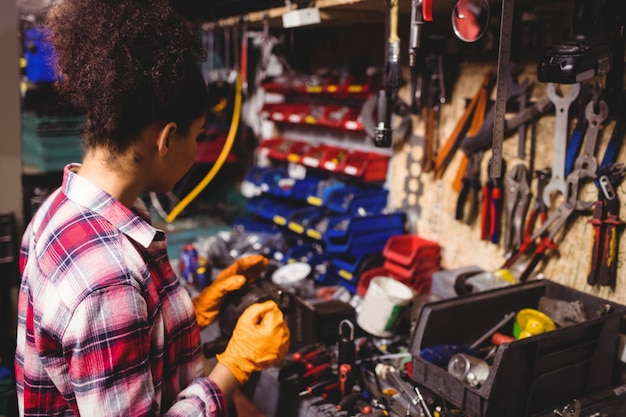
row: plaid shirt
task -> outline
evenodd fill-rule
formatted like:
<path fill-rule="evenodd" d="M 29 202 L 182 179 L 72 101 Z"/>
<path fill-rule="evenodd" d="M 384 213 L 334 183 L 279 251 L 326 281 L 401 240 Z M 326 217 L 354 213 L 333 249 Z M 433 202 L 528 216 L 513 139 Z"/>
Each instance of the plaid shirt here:
<path fill-rule="evenodd" d="M 22 279 L 19 296 L 16 361 L 15 366 L 20 415 L 31 416 L 206 416 L 224 416 L 226 404 L 219 388 L 204 375 L 200 335 L 189 295 L 179 282 L 167 258 L 165 235 L 150 225 L 145 207 L 132 211 L 91 183 L 72 172 L 72 165 L 65 168 L 63 184 L 38 210 L 27 229 L 22 242 L 20 264 Z"/>

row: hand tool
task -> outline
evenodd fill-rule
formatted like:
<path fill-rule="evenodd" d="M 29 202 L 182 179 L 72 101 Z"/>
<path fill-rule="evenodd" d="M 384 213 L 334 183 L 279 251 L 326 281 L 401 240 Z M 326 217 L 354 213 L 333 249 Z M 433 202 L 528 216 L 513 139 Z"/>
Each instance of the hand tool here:
<path fill-rule="evenodd" d="M 415 389 L 414 385 L 407 382 L 400 376 L 399 371 L 392 367 L 386 372 L 386 379 L 410 401 L 408 405 L 409 409 L 411 404 L 415 406 L 419 406 L 424 414 L 429 417 L 432 417 L 430 410 L 423 398 L 420 391 Z M 412 395 L 415 391 L 416 395 Z"/>
<path fill-rule="evenodd" d="M 508 99 L 507 86 L 509 71 L 509 66 L 513 16 L 514 10 L 514 0 L 503 0 L 502 3 L 500 25 L 500 34 L 498 55 L 497 70 L 495 113 L 493 126 L 492 147 L 492 163 L 489 170 L 489 178 L 496 181 L 501 179 L 504 171 L 501 166 L 503 161 L 502 156 L 502 147 L 505 136 L 505 122 L 506 104 Z"/>
<path fill-rule="evenodd" d="M 344 395 L 336 406 L 337 410 L 342 411 L 347 411 L 351 410 L 356 402 L 361 396 L 359 392 L 354 391 Z"/>
<path fill-rule="evenodd" d="M 412 0 L 409 41 L 409 65 L 411 73 L 411 111 L 416 114 L 420 110 L 420 106 L 423 81 L 423 78 L 419 76 L 419 67 L 418 62 L 424 62 L 417 58 L 417 51 L 421 45 L 422 35 L 421 37 L 422 26 L 425 21 L 432 21 L 432 0 Z"/>
<path fill-rule="evenodd" d="M 504 198 L 506 207 L 506 224 L 504 240 L 505 258 L 508 259 L 521 246 L 523 239 L 523 229 L 527 211 L 530 203 L 531 194 L 529 181 L 530 181 L 529 173 L 527 167 L 523 164 L 516 164 L 505 177 L 505 194 Z"/>
<path fill-rule="evenodd" d="M 585 115 L 589 125 L 583 144 L 583 148 L 581 153 L 576 159 L 574 165 L 575 169 L 584 170 L 591 172 L 595 174 L 598 164 L 595 157 L 595 151 L 598 134 L 602 124 L 608 115 L 608 105 L 601 99 L 598 104 L 599 106 L 599 113 L 596 114 L 594 108 L 594 102 L 589 102 L 586 107 Z"/>
<path fill-rule="evenodd" d="M 586 133 L 588 125 L 588 121 L 586 115 L 586 107 L 588 103 L 593 101 L 594 106 L 597 104 L 602 90 L 601 84 L 597 83 L 593 84 L 587 83 L 582 86 L 581 92 L 579 95 L 579 111 L 576 124 L 568 142 L 566 150 L 565 171 L 565 176 L 569 175 L 574 168 L 574 162 L 579 152 L 582 145 L 583 139 Z"/>
<path fill-rule="evenodd" d="M 489 72 L 484 75 L 482 84 L 467 106 L 464 113 L 454 129 L 439 151 L 435 159 L 435 165 L 434 169 L 436 178 L 441 178 L 447 166 L 452 159 L 467 131 L 467 136 L 474 136 L 479 130 L 484 120 L 488 93 L 493 80 L 493 74 Z M 466 161 L 467 159 L 464 153 L 462 156 Z M 463 166 L 459 171 L 464 172 Z M 462 162 L 461 165 L 466 166 L 467 164 Z"/>
<path fill-rule="evenodd" d="M 544 97 L 525 109 L 509 120 L 505 121 L 505 132 L 507 137 L 517 129 L 521 125 L 529 122 L 541 115 L 545 113 L 552 108 L 552 103 L 548 97 Z M 468 155 L 474 152 L 487 150 L 491 147 L 492 141 L 491 142 L 492 134 L 489 129 L 482 128 L 475 136 L 465 138 L 461 145 L 461 149 Z M 485 117 L 486 121 L 489 114 Z"/>
<path fill-rule="evenodd" d="M 562 96 L 557 93 L 553 83 L 548 83 L 548 96 L 554 105 L 555 109 L 555 123 L 552 174 L 549 183 L 545 186 L 543 200 L 550 203 L 552 191 L 557 191 L 564 195 L 567 193 L 564 174 L 565 170 L 565 160 L 567 141 L 567 137 L 569 118 L 569 109 L 570 105 L 578 96 L 580 89 L 580 84 L 573 84 L 570 94 L 566 96 Z"/>
<path fill-rule="evenodd" d="M 471 155 L 463 180 L 463 185 L 458 195 L 455 216 L 456 220 L 462 221 L 471 226 L 477 217 L 478 213 L 479 194 L 481 189 L 480 172 L 480 166 L 483 152 L 476 152 Z"/>
<path fill-rule="evenodd" d="M 526 144 L 526 125 L 522 124 L 517 128 L 518 132 L 518 149 L 517 156 L 522 159 L 526 158 L 526 150 L 525 152 Z M 518 96 L 519 112 L 521 112 L 525 110 L 527 106 L 528 94 L 522 94 Z M 505 135 L 506 133 L 506 120 L 505 122 Z"/>
<path fill-rule="evenodd" d="M 617 252 L 619 245 L 619 236 L 624 225 L 619 215 L 620 203 L 615 189 L 622 181 L 626 172 L 626 166 L 622 163 L 613 163 L 600 168 L 598 172 L 598 199 L 595 203 L 593 218 L 589 221 L 593 226 L 593 240 L 591 260 L 587 281 L 589 285 L 609 286 L 615 290 L 617 266 Z"/>
<path fill-rule="evenodd" d="M 424 124 L 424 147 L 422 167 L 423 171 L 427 173 L 433 171 L 436 151 L 436 141 L 435 137 L 440 107 L 445 101 L 445 92 L 443 68 L 443 57 L 440 55 L 430 55 L 424 58 L 425 76 L 425 90 L 423 94 L 422 113 L 422 117 Z"/>
<path fill-rule="evenodd" d="M 328 378 L 321 381 L 317 382 L 312 385 L 308 386 L 303 390 L 299 394 L 300 397 L 308 395 L 313 396 L 319 396 L 332 391 L 338 389 L 339 383 L 336 379 L 332 378 Z"/>
<path fill-rule="evenodd" d="M 626 133 L 626 90 L 623 90 L 618 98 L 616 109 L 614 110 L 615 116 L 615 125 L 608 144 L 606 146 L 604 155 L 600 163 L 600 167 L 605 166 L 615 161 L 624 136 Z"/>
<path fill-rule="evenodd" d="M 490 107 L 484 117 L 483 123 L 477 133 L 473 136 L 468 136 L 464 138 L 461 144 L 461 149 L 468 155 L 478 150 L 485 150 L 491 148 L 493 144 L 493 132 L 496 114 L 498 110 L 495 105 Z M 521 83 L 517 83 L 514 79 L 513 74 L 516 70 L 516 65 L 512 63 L 512 66 L 508 69 L 509 73 L 501 81 L 505 82 L 506 89 L 505 104 L 528 92 L 529 84 L 528 78 Z M 518 125 L 513 129 L 517 129 Z"/>
<path fill-rule="evenodd" d="M 502 268 L 506 269 L 510 268 L 529 247 L 534 242 L 532 236 L 539 220 L 540 224 L 542 224 L 546 221 L 547 217 L 548 208 L 543 199 L 543 189 L 550 179 L 551 171 L 549 167 L 541 170 L 536 170 L 537 184 L 537 192 L 535 200 L 531 208 L 526 221 L 526 225 L 523 233 L 522 242 L 514 253 L 506 261 Z"/>
<path fill-rule="evenodd" d="M 582 181 L 586 179 L 595 179 L 596 175 L 588 171 L 576 169 L 566 178 L 566 190 L 565 199 L 554 212 L 552 212 L 543 225 L 535 232 L 531 238 L 534 242 L 537 238 L 541 238 L 535 249 L 528 264 L 517 280 L 524 283 L 549 249 L 556 249 L 555 238 L 557 234 L 565 225 L 569 217 L 576 211 L 589 210 L 594 202 L 579 201 L 579 192 L 582 187 Z"/>
<path fill-rule="evenodd" d="M 393 102 L 398 89 L 404 85 L 404 81 L 400 61 L 400 40 L 397 29 L 398 23 L 398 0 L 386 0 L 388 7 L 388 18 L 387 54 L 385 58 L 384 90 L 379 91 L 378 98 L 378 122 L 375 130 L 374 143 L 376 147 L 390 147 L 392 142 L 392 137 L 391 116 L 393 109 Z"/>
<path fill-rule="evenodd" d="M 506 169 L 506 165 L 505 161 L 500 161 L 500 168 L 504 171 L 497 177 L 490 177 L 482 188 L 481 226 L 481 240 L 488 240 L 495 244 L 499 243 L 500 237 L 502 206 L 502 177 Z M 495 163 L 493 157 L 489 160 L 489 171 L 492 171 L 492 164 Z"/>

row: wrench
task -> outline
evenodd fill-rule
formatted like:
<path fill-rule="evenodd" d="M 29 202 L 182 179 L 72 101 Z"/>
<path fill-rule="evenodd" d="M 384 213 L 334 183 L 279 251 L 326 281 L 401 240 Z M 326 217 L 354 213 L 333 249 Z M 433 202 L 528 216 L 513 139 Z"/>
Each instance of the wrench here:
<path fill-rule="evenodd" d="M 590 101 L 587 105 L 585 111 L 585 115 L 589 125 L 587 130 L 587 134 L 584 141 L 582 153 L 575 159 L 575 169 L 589 171 L 595 174 L 598 164 L 595 155 L 596 142 L 601 125 L 608 115 L 608 106 L 604 100 L 599 100 L 599 113 L 596 114 L 594 108 L 594 102 Z"/>
<path fill-rule="evenodd" d="M 555 88 L 554 83 L 548 83 L 547 93 L 549 98 L 555 106 L 555 120 L 554 143 L 552 174 L 550 181 L 545 187 L 543 197 L 544 201 L 549 202 L 553 191 L 558 191 L 565 196 L 566 192 L 566 185 L 564 177 L 567 140 L 568 133 L 569 109 L 570 105 L 577 97 L 580 91 L 581 83 L 572 84 L 572 89 L 569 96 L 562 96 L 557 93 Z"/>

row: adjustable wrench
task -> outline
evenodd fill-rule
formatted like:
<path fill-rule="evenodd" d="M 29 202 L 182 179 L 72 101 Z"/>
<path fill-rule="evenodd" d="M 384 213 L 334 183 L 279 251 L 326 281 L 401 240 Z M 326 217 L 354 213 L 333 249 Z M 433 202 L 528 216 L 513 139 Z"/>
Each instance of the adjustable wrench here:
<path fill-rule="evenodd" d="M 589 171 L 595 174 L 597 169 L 598 164 L 595 155 L 596 142 L 600 128 L 602 124 L 608 115 L 608 106 L 604 100 L 600 100 L 598 103 L 599 107 L 599 113 L 596 114 L 594 108 L 594 102 L 590 101 L 587 105 L 585 111 L 585 116 L 589 124 L 583 145 L 582 153 L 577 158 L 574 165 L 576 169 Z"/>
<path fill-rule="evenodd" d="M 552 174 L 549 183 L 545 185 L 543 197 L 544 201 L 549 202 L 552 191 L 558 191 L 565 196 L 566 193 L 566 186 L 564 177 L 566 152 L 568 131 L 569 111 L 570 104 L 576 99 L 580 91 L 580 83 L 572 84 L 572 89 L 569 96 L 562 96 L 557 93 L 555 88 L 554 83 L 548 83 L 547 89 L 548 95 L 555 107 L 555 120 L 554 143 Z"/>

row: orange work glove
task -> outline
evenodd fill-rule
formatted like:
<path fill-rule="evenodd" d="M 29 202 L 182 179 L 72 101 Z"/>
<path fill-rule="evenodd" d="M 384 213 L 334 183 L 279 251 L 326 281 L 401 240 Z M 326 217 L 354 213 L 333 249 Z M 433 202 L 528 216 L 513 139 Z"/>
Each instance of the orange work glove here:
<path fill-rule="evenodd" d="M 268 261 L 263 255 L 251 255 L 239 259 L 231 265 L 219 273 L 215 280 L 208 286 L 197 296 L 192 300 L 198 325 L 203 328 L 213 323 L 219 312 L 223 298 L 228 293 L 239 289 L 247 282 L 252 282 L 261 276 L 267 269 Z"/>
<path fill-rule="evenodd" d="M 274 301 L 268 299 L 267 301 L 250 305 L 240 316 L 234 329 L 233 334 L 224 352 L 215 356 L 218 362 L 228 368 L 240 383 L 246 382 L 253 371 L 260 371 L 281 362 L 289 349 L 289 330 L 284 320 L 283 314 Z"/>

